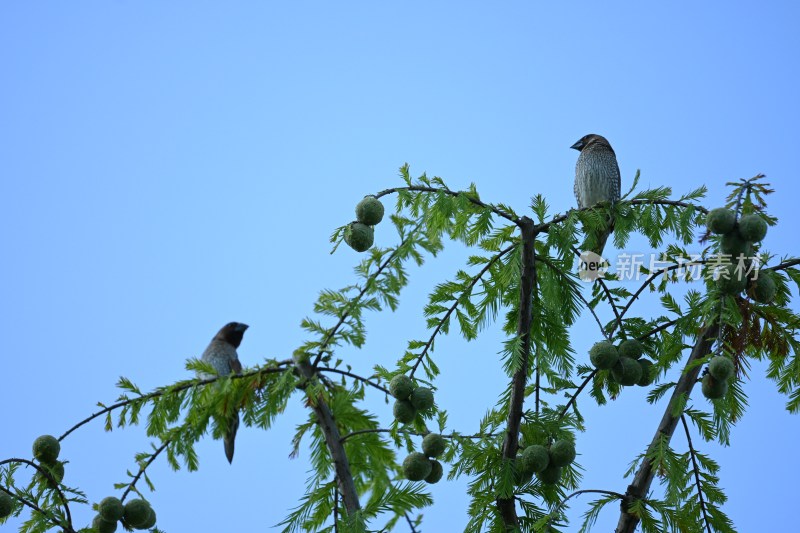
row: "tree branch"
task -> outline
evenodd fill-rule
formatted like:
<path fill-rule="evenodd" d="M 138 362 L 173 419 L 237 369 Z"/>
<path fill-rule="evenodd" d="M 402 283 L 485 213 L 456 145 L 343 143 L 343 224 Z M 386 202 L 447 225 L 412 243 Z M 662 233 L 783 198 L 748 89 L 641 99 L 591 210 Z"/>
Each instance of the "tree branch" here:
<path fill-rule="evenodd" d="M 32 467 L 45 477 L 51 483 L 51 487 L 56 491 L 64 506 L 67 523 L 63 524 L 51 513 L 42 509 L 35 504 L 19 496 L 0 486 L 0 490 L 4 491 L 16 499 L 40 513 L 47 518 L 57 526 L 64 528 L 67 532 L 72 533 L 75 531 L 72 523 L 71 514 L 67 499 L 56 481 L 47 470 L 30 460 L 19 458 L 12 458 L 0 461 L 0 467 L 4 464 L 18 463 L 25 464 Z"/>
<path fill-rule="evenodd" d="M 171 393 L 182 391 L 191 388 L 195 386 L 204 385 L 215 382 L 220 379 L 229 378 L 233 380 L 251 377 L 255 375 L 281 372 L 285 371 L 282 367 L 291 363 L 291 360 L 278 362 L 275 367 L 271 367 L 258 369 L 244 373 L 227 376 L 216 376 L 208 379 L 187 381 L 183 384 L 171 389 L 167 388 L 161 388 L 147 394 L 142 395 L 138 397 L 122 400 L 112 405 L 105 407 L 79 422 L 70 428 L 57 439 L 61 441 L 74 431 L 98 417 L 116 409 L 127 405 L 145 401 Z"/>
<path fill-rule="evenodd" d="M 344 448 L 339 430 L 334 419 L 332 411 L 322 395 L 317 395 L 313 397 L 307 393 L 309 404 L 316 415 L 318 424 L 323 435 L 334 465 L 339 488 L 347 514 L 351 516 L 360 509 L 360 505 L 347 455 Z M 317 371 L 307 362 L 301 360 L 296 363 L 297 368 L 306 380 L 315 379 Z M 305 390 L 308 385 L 307 381 L 297 387 Z"/>
<path fill-rule="evenodd" d="M 517 335 L 521 341 L 521 361 L 512 378 L 512 388 L 509 401 L 507 426 L 502 451 L 503 457 L 507 460 L 515 459 L 518 448 L 519 431 L 525 394 L 525 388 L 531 351 L 531 344 L 530 333 L 532 321 L 533 294 L 536 286 L 535 247 L 536 234 L 534 222 L 529 217 L 522 217 L 519 223 L 523 245 L 520 287 L 520 297 Z M 519 528 L 519 523 L 513 498 L 504 497 L 497 499 L 497 506 L 506 528 Z"/>
<path fill-rule="evenodd" d="M 621 510 L 620 518 L 615 533 L 633 533 L 639 521 L 638 517 L 628 512 L 625 502 L 644 499 L 649 490 L 653 480 L 654 474 L 652 462 L 647 458 L 664 439 L 668 442 L 674 433 L 680 416 L 676 417 L 671 413 L 673 408 L 683 395 L 689 396 L 698 378 L 702 365 L 689 366 L 695 361 L 707 356 L 710 352 L 716 337 L 719 325 L 716 321 L 713 325 L 706 326 L 698 338 L 684 368 L 683 372 L 674 389 L 659 426 L 631 485 L 628 486 Z"/>
<path fill-rule="evenodd" d="M 401 191 L 432 193 L 443 193 L 455 197 L 459 196 L 463 194 L 470 202 L 482 208 L 487 209 L 499 216 L 508 220 L 518 225 L 521 219 L 493 205 L 483 202 L 474 196 L 463 191 L 454 191 L 447 188 L 439 187 L 441 188 L 422 186 L 409 186 L 407 187 L 399 187 L 386 189 L 375 194 L 376 198 Z"/>
<path fill-rule="evenodd" d="M 784 270 L 793 266 L 800 265 L 800 259 L 791 259 L 773 267 L 770 267 L 767 269 L 775 271 Z"/>
<path fill-rule="evenodd" d="M 708 210 L 702 206 L 686 202 L 670 200 L 655 200 L 635 199 L 628 202 L 632 205 L 667 205 L 679 207 L 690 207 L 695 209 L 707 215 Z M 548 233 L 549 227 L 556 224 L 564 221 L 569 218 L 572 212 L 577 211 L 589 211 L 595 208 L 591 206 L 581 209 L 572 209 L 565 214 L 561 215 L 556 215 L 554 218 L 547 222 L 536 225 L 534 229 L 536 233 Z"/>

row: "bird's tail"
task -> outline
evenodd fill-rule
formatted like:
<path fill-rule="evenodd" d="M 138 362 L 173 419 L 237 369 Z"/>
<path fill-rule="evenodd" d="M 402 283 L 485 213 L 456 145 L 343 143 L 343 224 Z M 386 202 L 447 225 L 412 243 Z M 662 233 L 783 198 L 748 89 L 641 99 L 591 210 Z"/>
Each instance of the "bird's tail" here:
<path fill-rule="evenodd" d="M 239 415 L 235 411 L 229 421 L 226 433 L 223 439 L 225 452 L 227 458 L 230 464 L 232 463 L 234 452 L 236 434 L 239 426 Z"/>
<path fill-rule="evenodd" d="M 590 232 L 587 236 L 586 239 L 581 247 L 581 250 L 588 250 L 603 258 L 603 251 L 609 237 L 614 229 L 614 218 L 609 216 L 605 221 L 605 225 L 595 231 Z"/>

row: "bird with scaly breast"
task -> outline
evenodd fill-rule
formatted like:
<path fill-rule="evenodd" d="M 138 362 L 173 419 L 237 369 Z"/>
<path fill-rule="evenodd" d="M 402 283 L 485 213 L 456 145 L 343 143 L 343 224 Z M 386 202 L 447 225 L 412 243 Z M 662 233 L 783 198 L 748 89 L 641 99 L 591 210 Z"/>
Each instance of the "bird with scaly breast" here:
<path fill-rule="evenodd" d="M 232 373 L 241 374 L 242 366 L 238 358 L 237 349 L 240 345 L 245 331 L 248 329 L 248 325 L 236 322 L 230 322 L 221 328 L 211 341 L 201 356 L 201 360 L 211 365 L 220 376 L 226 376 Z M 223 440 L 226 457 L 231 464 L 234 453 L 234 443 L 239 424 L 238 412 L 234 411 L 232 416 L 227 422 L 227 426 Z M 216 376 L 198 372 L 198 379 L 208 379 Z"/>
<path fill-rule="evenodd" d="M 620 173 L 615 153 L 607 139 L 597 134 L 587 134 L 570 147 L 580 152 L 576 165 L 574 192 L 580 209 L 591 207 L 601 202 L 609 202 L 613 204 L 620 199 L 621 184 Z M 601 256 L 607 240 L 614 228 L 614 221 L 611 217 L 607 222 L 606 228 L 596 235 L 596 244 L 591 251 Z"/>

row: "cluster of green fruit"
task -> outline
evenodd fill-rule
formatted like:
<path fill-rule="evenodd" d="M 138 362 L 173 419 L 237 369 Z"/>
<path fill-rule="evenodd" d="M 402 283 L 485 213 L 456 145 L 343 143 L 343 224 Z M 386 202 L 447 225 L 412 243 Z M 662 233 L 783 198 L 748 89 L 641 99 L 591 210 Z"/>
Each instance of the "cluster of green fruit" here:
<path fill-rule="evenodd" d="M 357 252 L 363 252 L 369 249 L 373 245 L 374 239 L 374 226 L 382 221 L 384 214 L 384 207 L 380 201 L 374 196 L 369 195 L 356 205 L 356 216 L 357 220 L 352 222 L 345 228 L 344 237 L 345 242 Z"/>
<path fill-rule="evenodd" d="M 435 484 L 442 478 L 443 472 L 443 468 L 440 462 L 435 459 L 443 453 L 446 447 L 446 443 L 444 438 L 441 434 L 429 433 L 423 438 L 422 445 L 422 452 L 413 452 L 406 457 L 402 465 L 404 476 L 410 481 L 425 481 L 430 484 Z"/>
<path fill-rule="evenodd" d="M 551 444 L 549 448 L 538 444 L 527 445 L 516 458 L 516 467 L 518 475 L 518 484 L 522 485 L 527 483 L 535 473 L 543 484 L 557 484 L 561 478 L 562 468 L 572 463 L 577 455 L 574 444 L 568 440 L 560 440 Z"/>
<path fill-rule="evenodd" d="M 35 476 L 36 481 L 42 485 L 51 488 L 56 488 L 63 479 L 64 475 L 64 463 L 57 460 L 60 453 L 60 441 L 53 436 L 49 435 L 44 435 L 35 439 L 33 446 L 33 456 L 38 462 L 41 470 L 37 469 Z M 13 512 L 14 504 L 12 497 L 5 492 L 0 491 L 0 519 L 7 517 Z"/>
<path fill-rule="evenodd" d="M 393 409 L 393 413 L 396 420 L 401 423 L 406 424 L 413 422 L 419 412 L 429 411 L 434 406 L 434 396 L 432 390 L 426 387 L 418 387 L 412 379 L 403 374 L 399 374 L 392 379 L 389 384 L 389 390 L 392 396 L 396 398 Z"/>
<path fill-rule="evenodd" d="M 40 466 L 50 474 L 49 479 L 41 470 L 37 470 L 36 477 L 38 482 L 48 487 L 53 488 L 57 487 L 64 477 L 64 463 L 57 460 L 60 453 L 60 442 L 54 436 L 48 435 L 43 435 L 34 440 L 33 447 L 33 456 L 38 461 Z"/>
<path fill-rule="evenodd" d="M 722 254 L 730 255 L 733 261 L 724 265 L 717 280 L 718 287 L 724 294 L 737 295 L 746 290 L 753 299 L 760 303 L 769 303 L 773 300 L 776 293 L 776 284 L 770 273 L 754 271 L 753 276 L 748 278 L 744 275 L 749 269 L 753 252 L 753 244 L 762 240 L 766 235 L 768 226 L 764 218 L 756 214 L 744 215 L 736 221 L 736 215 L 732 210 L 725 208 L 715 208 L 708 213 L 706 222 L 708 229 L 711 233 L 721 235 L 720 246 Z"/>
<path fill-rule="evenodd" d="M 702 379 L 702 392 L 705 397 L 712 400 L 721 398 L 726 394 L 728 387 L 728 383 L 734 372 L 734 365 L 731 359 L 725 356 L 719 355 L 712 358 L 708 366 L 707 371 Z"/>
<path fill-rule="evenodd" d="M 593 345 L 589 352 L 591 362 L 598 370 L 610 370 L 610 378 L 624 386 L 636 385 L 647 386 L 651 384 L 654 378 L 652 369 L 653 365 L 652 361 L 642 357 L 644 351 L 641 343 L 634 339 L 628 339 L 615 346 L 610 341 L 601 341 Z"/>
<path fill-rule="evenodd" d="M 121 520 L 124 527 L 129 530 L 134 529 L 142 530 L 153 528 L 156 522 L 156 514 L 148 502 L 142 499 L 133 499 L 123 505 L 117 497 L 105 497 L 97 506 L 98 513 L 93 520 L 92 527 L 99 533 L 114 533 L 117 528 L 117 523 Z"/>

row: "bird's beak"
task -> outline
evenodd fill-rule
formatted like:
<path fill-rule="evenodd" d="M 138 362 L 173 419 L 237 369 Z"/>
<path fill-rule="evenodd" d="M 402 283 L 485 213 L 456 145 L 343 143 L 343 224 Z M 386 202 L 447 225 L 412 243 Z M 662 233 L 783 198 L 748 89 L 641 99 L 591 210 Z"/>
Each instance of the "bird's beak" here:
<path fill-rule="evenodd" d="M 574 149 L 580 151 L 581 151 L 584 145 L 583 144 L 580 140 L 578 141 L 569 148 Z"/>
<path fill-rule="evenodd" d="M 235 329 L 236 329 L 237 332 L 241 332 L 244 333 L 249 327 L 248 325 L 240 323 L 238 323 Z"/>

